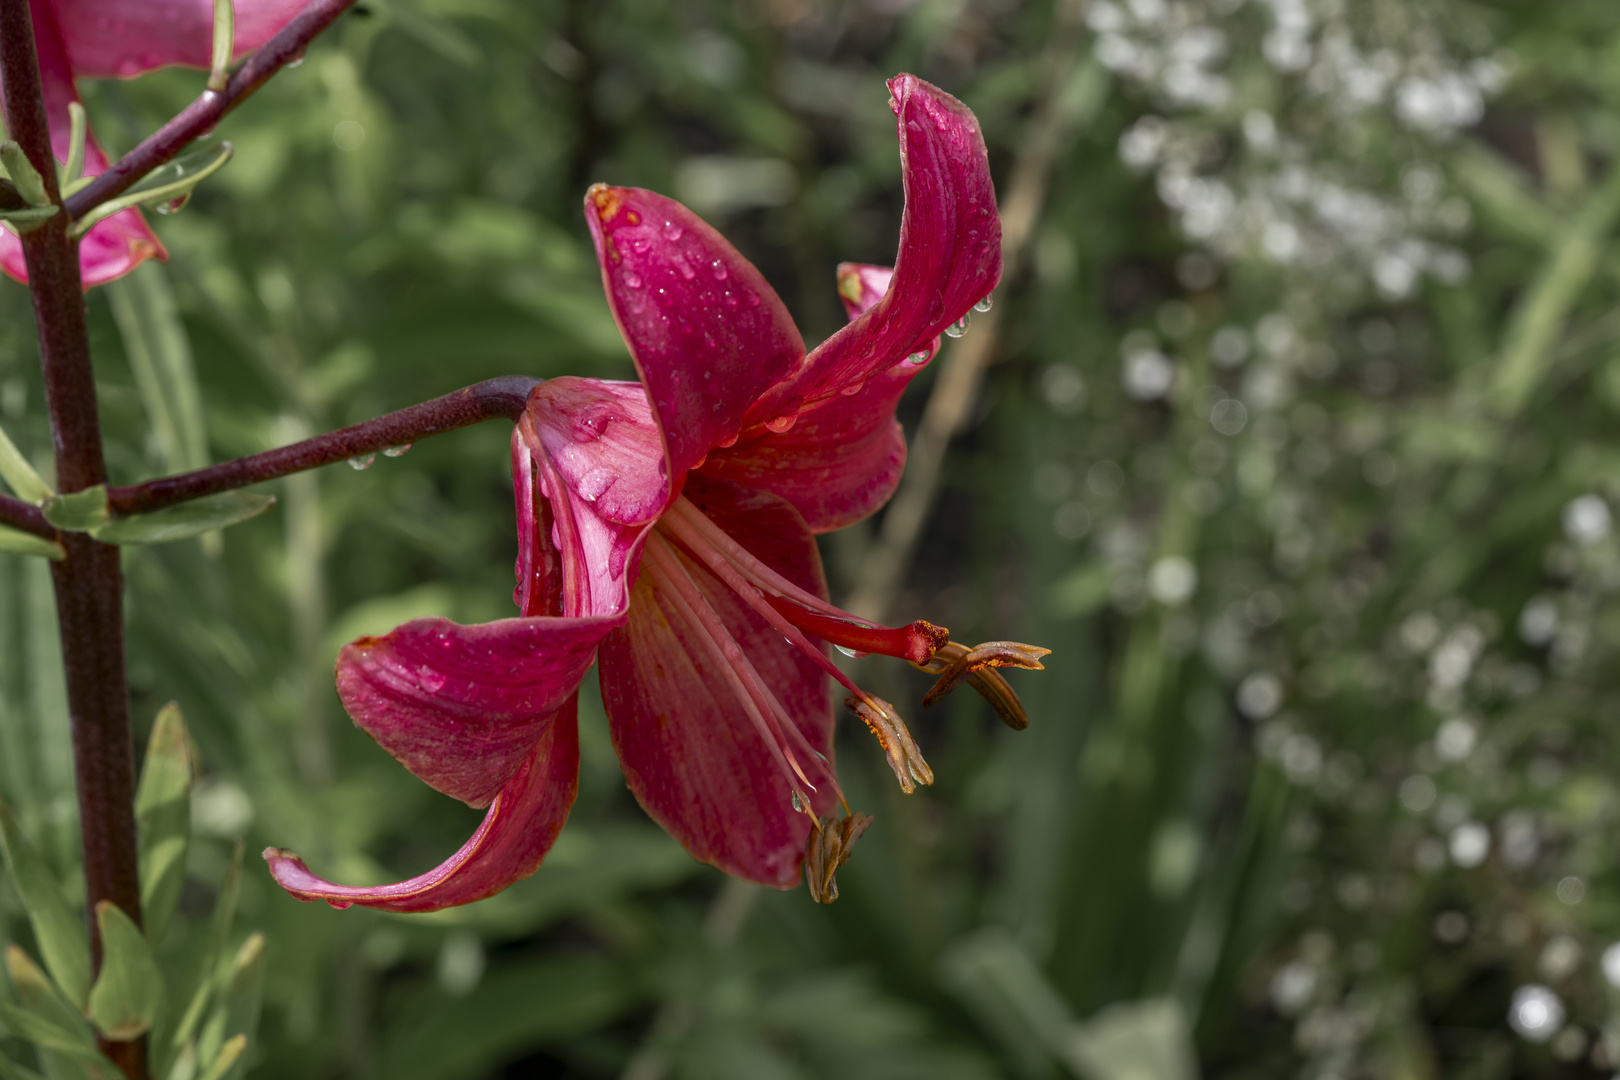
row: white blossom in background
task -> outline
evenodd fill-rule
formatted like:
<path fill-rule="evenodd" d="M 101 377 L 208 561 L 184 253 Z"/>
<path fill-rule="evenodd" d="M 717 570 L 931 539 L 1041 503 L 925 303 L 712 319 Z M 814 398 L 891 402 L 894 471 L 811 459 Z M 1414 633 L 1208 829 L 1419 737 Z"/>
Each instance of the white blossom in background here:
<path fill-rule="evenodd" d="M 1448 193 L 1435 162 L 1441 145 L 1482 118 L 1487 100 L 1506 83 L 1506 66 L 1492 57 L 1455 58 L 1422 5 L 1401 5 L 1403 27 L 1371 26 L 1370 7 L 1334 0 L 1094 0 L 1086 10 L 1098 62 L 1151 97 L 1157 113 L 1141 117 L 1120 139 L 1119 152 L 1127 167 L 1153 174 L 1156 190 L 1189 239 L 1226 258 L 1257 257 L 1280 265 L 1322 272 L 1351 268 L 1389 300 L 1407 297 L 1426 276 L 1452 285 L 1466 279 L 1470 264 L 1453 243 L 1471 223 L 1468 203 Z M 1376 162 L 1366 151 L 1371 130 L 1381 134 L 1391 160 Z M 1279 99 L 1290 103 L 1280 116 L 1270 111 Z"/>

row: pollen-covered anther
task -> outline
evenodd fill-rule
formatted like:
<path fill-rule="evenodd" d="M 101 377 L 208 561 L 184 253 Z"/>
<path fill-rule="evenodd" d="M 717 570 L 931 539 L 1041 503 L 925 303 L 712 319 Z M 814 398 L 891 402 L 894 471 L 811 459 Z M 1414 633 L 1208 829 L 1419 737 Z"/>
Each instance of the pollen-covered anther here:
<path fill-rule="evenodd" d="M 922 756 L 905 724 L 888 702 L 870 695 L 853 695 L 845 699 L 845 703 L 866 725 L 879 742 L 903 791 L 908 794 L 914 792 L 916 783 L 931 785 L 934 781 L 933 773 Z"/>
<path fill-rule="evenodd" d="M 1050 654 L 1051 650 L 1016 642 L 992 641 L 970 648 L 953 641 L 937 650 L 927 663 L 917 665 L 920 669 L 941 676 L 923 697 L 924 707 L 932 706 L 966 681 L 988 702 L 1006 724 L 1016 730 L 1022 730 L 1028 726 L 1028 719 L 1016 694 L 995 668 L 1010 667 L 1032 670 L 1044 670 L 1039 659 Z"/>
<path fill-rule="evenodd" d="M 840 821 L 832 817 L 818 818 L 807 840 L 805 856 L 805 872 L 807 885 L 813 899 L 819 903 L 829 904 L 836 900 L 839 894 L 835 876 L 837 870 L 848 861 L 854 845 L 874 820 L 871 815 L 861 812 L 853 812 Z"/>

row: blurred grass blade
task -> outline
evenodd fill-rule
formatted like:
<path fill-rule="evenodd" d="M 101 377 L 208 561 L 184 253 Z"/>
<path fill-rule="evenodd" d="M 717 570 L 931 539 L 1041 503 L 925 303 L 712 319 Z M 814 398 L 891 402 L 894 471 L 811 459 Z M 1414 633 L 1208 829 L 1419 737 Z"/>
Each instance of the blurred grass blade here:
<path fill-rule="evenodd" d="M 65 549 L 58 543 L 5 525 L 0 525 L 0 553 L 42 557 L 53 560 L 60 560 L 66 557 Z"/>
<path fill-rule="evenodd" d="M 164 997 L 164 982 L 149 943 L 139 927 L 120 909 L 108 900 L 96 904 L 96 915 L 102 938 L 102 966 L 95 983 L 90 992 L 87 1011 L 92 1021 L 104 1036 L 113 1040 L 130 1040 L 144 1034 L 157 1019 Z"/>
<path fill-rule="evenodd" d="M 1064 1061 L 1076 1022 L 1070 1009 L 1018 943 L 1001 927 L 989 927 L 957 943 L 945 955 L 940 966 L 945 986 L 998 1038 L 1004 1050 L 1023 1065 L 1022 1072 L 1036 1075 L 1049 1069 L 1052 1061 Z"/>
<path fill-rule="evenodd" d="M 197 1043 L 198 1060 L 217 1062 L 233 1041 L 240 1039 L 244 1043 L 256 1033 L 258 1022 L 265 962 L 265 935 L 255 932 L 244 941 L 218 989 L 218 1002 Z M 218 1064 L 210 1066 L 209 1075 L 213 1075 Z"/>
<path fill-rule="evenodd" d="M 1504 334 L 1504 344 L 1490 377 L 1487 398 L 1494 412 L 1503 417 L 1512 417 L 1521 411 L 1549 367 L 1565 321 L 1590 282 L 1607 247 L 1608 237 L 1620 208 L 1620 171 L 1616 171 L 1565 224 L 1560 236 L 1510 316 Z"/>
<path fill-rule="evenodd" d="M 147 545 L 167 543 L 190 538 L 243 522 L 269 509 L 276 501 L 274 496 L 234 491 L 195 500 L 148 513 L 118 518 L 91 530 L 95 538 L 105 543 L 124 545 Z"/>
<path fill-rule="evenodd" d="M 164 470 L 173 474 L 202 468 L 209 464 L 203 406 L 189 338 L 181 320 L 164 264 L 151 260 L 125 276 L 104 286 L 144 407 L 159 446 Z"/>
<path fill-rule="evenodd" d="M 18 1064 L 0 1053 L 0 1080 L 46 1080 L 42 1075 Z"/>
<path fill-rule="evenodd" d="M 1072 1035 L 1070 1058 L 1078 1067 L 1076 1072 L 1090 1080 L 1194 1080 L 1199 1075 L 1188 1023 L 1180 1006 L 1171 999 L 1159 998 L 1111 1005 L 1083 1024 Z"/>
<path fill-rule="evenodd" d="M 27 502 L 37 505 L 53 495 L 53 491 L 22 454 L 2 428 L 0 428 L 0 476 L 19 498 Z"/>
<path fill-rule="evenodd" d="M 229 934 L 239 893 L 246 846 L 239 839 L 236 844 L 231 865 L 219 892 L 203 952 L 198 961 L 196 988 L 170 1039 L 170 1049 L 183 1052 L 195 1034 L 215 990 L 215 969 Z M 194 1046 L 191 1053 L 196 1057 Z"/>
<path fill-rule="evenodd" d="M 179 900 L 184 880 L 190 833 L 190 797 L 193 769 L 184 720 L 178 705 L 172 702 L 164 706 L 157 715 L 149 741 L 135 801 L 140 849 L 139 873 L 143 919 L 147 933 L 154 946 L 160 945 Z"/>
<path fill-rule="evenodd" d="M 46 968 L 69 1001 L 81 1009 L 88 998 L 90 982 L 89 950 L 83 922 L 69 907 L 55 878 L 40 855 L 27 841 L 9 807 L 0 800 L 0 846 L 4 853 L 6 864 L 29 916 Z"/>
<path fill-rule="evenodd" d="M 227 1040 L 219 1049 L 208 1069 L 200 1080 L 221 1080 L 238 1070 L 238 1065 L 249 1040 L 244 1035 L 236 1035 Z"/>

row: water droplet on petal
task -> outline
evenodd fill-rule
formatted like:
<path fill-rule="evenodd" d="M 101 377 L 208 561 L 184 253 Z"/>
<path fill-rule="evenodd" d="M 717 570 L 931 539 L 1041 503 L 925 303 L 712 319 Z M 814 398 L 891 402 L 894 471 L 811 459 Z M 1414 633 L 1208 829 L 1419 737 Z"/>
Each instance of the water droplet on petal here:
<path fill-rule="evenodd" d="M 672 222 L 666 222 L 663 229 L 663 235 L 667 241 L 672 242 L 678 241 L 683 236 L 683 229 Z"/>
<path fill-rule="evenodd" d="M 964 314 L 960 319 L 946 328 L 944 332 L 946 335 L 954 339 L 960 338 L 967 333 L 969 325 L 969 316 Z"/>
<path fill-rule="evenodd" d="M 368 453 L 351 457 L 346 460 L 350 467 L 358 471 L 367 469 L 372 465 L 375 459 L 375 454 Z"/>
<path fill-rule="evenodd" d="M 638 238 L 631 241 L 630 246 L 633 253 L 642 254 L 646 252 L 650 246 L 650 240 L 643 238 Z"/>
<path fill-rule="evenodd" d="M 676 257 L 675 262 L 676 268 L 684 280 L 692 280 L 697 275 L 685 258 Z"/>
<path fill-rule="evenodd" d="M 408 452 L 413 445 L 408 443 L 385 448 L 383 451 L 384 456 L 391 458 L 397 458 L 402 456 Z"/>
<path fill-rule="evenodd" d="M 769 430 L 776 433 L 784 433 L 792 428 L 796 422 L 796 415 L 789 414 L 778 417 L 766 422 L 765 426 Z"/>
<path fill-rule="evenodd" d="M 716 259 L 711 262 L 711 271 L 714 278 L 718 281 L 726 280 L 728 276 L 728 271 L 721 260 Z"/>
<path fill-rule="evenodd" d="M 643 279 L 637 274 L 631 271 L 625 273 L 624 278 L 624 283 L 630 288 L 637 289 L 642 287 L 643 283 Z"/>
<path fill-rule="evenodd" d="M 993 297 L 989 294 L 987 294 L 974 305 L 974 310 L 981 313 L 990 311 L 993 305 Z"/>
<path fill-rule="evenodd" d="M 920 365 L 924 364 L 928 361 L 930 354 L 928 350 L 923 350 L 910 354 L 906 359 L 907 364 Z"/>
<path fill-rule="evenodd" d="M 864 388 L 865 384 L 864 380 L 852 383 L 841 388 L 840 393 L 846 396 L 854 396 L 860 393 Z"/>
<path fill-rule="evenodd" d="M 594 502 L 613 485 L 617 477 L 613 469 L 603 468 L 598 468 L 580 478 L 575 488 L 583 499 Z"/>

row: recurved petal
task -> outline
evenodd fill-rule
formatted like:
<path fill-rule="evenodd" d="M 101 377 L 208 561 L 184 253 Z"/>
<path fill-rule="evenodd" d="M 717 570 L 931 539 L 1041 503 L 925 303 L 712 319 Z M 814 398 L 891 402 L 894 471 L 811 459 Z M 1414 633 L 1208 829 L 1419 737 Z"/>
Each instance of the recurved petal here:
<path fill-rule="evenodd" d="M 587 193 L 585 211 L 598 253 L 608 302 L 645 384 L 667 448 L 670 477 L 677 478 L 715 447 L 729 442 L 742 430 L 744 413 L 764 393 L 792 373 L 805 355 L 802 340 L 783 304 L 758 271 L 715 230 L 678 202 L 653 192 L 598 184 Z"/>
<path fill-rule="evenodd" d="M 340 909 L 354 904 L 397 912 L 425 912 L 472 902 L 490 896 L 535 872 L 562 828 L 577 792 L 578 758 L 577 695 L 570 695 L 545 726 L 545 730 L 491 804 L 485 818 L 472 838 L 446 862 L 425 874 L 391 885 L 368 887 L 338 886 L 314 875 L 295 854 L 279 849 L 267 848 L 263 854 L 277 883 L 305 902 L 321 899 Z"/>
<path fill-rule="evenodd" d="M 839 396 L 798 416 L 792 427 L 782 433 L 756 427 L 733 447 L 714 451 L 694 475 L 721 479 L 772 493 L 792 503 L 813 532 L 821 533 L 843 528 L 870 515 L 889 499 L 900 479 L 906 459 L 906 445 L 901 427 L 894 418 L 896 405 L 907 384 L 924 365 L 905 362 L 867 381 L 855 396 Z"/>
<path fill-rule="evenodd" d="M 749 415 L 750 422 L 760 423 L 804 410 L 886 370 L 916 352 L 931 349 L 936 337 L 994 288 L 1001 275 L 1001 231 L 984 143 L 973 113 L 955 98 L 909 74 L 889 81 L 899 138 L 905 198 L 897 258 L 887 290 L 871 307 L 812 351 L 801 373 L 757 404 Z"/>
<path fill-rule="evenodd" d="M 485 806 L 518 770 L 562 703 L 574 694 L 602 639 L 623 617 L 516 618 L 466 627 L 438 617 L 413 620 L 380 637 L 364 637 L 344 647 L 337 662 L 337 688 L 345 707 L 356 723 L 413 773 L 436 789 L 475 806 Z"/>
<path fill-rule="evenodd" d="M 45 0 L 34 0 L 35 12 L 46 6 L 53 8 L 76 75 L 95 77 L 129 77 L 173 63 L 205 68 L 211 64 L 213 13 L 212 0 Z M 259 47 L 302 10 L 308 0 L 235 0 L 235 53 L 238 57 Z"/>
<path fill-rule="evenodd" d="M 730 686 L 724 665 L 700 643 L 700 630 L 645 570 L 633 591 L 628 624 L 609 635 L 599 650 L 603 696 L 613 738 L 628 784 L 644 808 L 697 859 L 738 877 L 785 889 L 796 884 L 810 819 L 793 809 L 790 785 Z M 826 675 L 707 571 L 681 557 L 705 599 L 781 703 L 808 744 L 832 766 L 832 720 Z M 825 595 L 813 539 L 790 506 L 763 493 L 748 492 L 693 476 L 685 495 L 751 552 L 800 585 Z M 819 764 L 801 750 L 796 754 L 807 776 L 819 786 L 811 801 L 818 813 L 829 813 L 835 800 Z"/>

